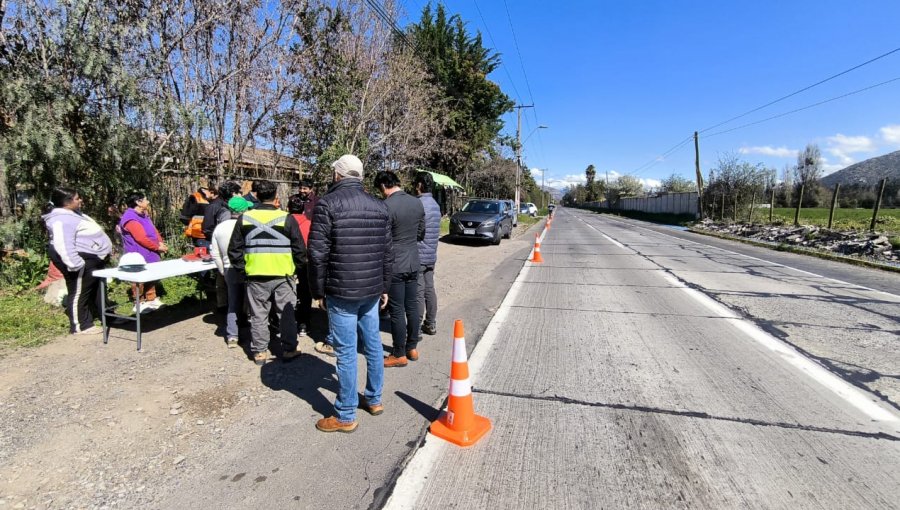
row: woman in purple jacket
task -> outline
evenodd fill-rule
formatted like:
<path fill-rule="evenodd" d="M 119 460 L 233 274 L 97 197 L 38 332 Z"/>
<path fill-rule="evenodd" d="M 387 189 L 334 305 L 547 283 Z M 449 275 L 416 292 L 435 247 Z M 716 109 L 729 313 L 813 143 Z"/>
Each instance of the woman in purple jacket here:
<path fill-rule="evenodd" d="M 111 249 L 111 242 L 109 238 L 95 221 L 81 212 L 83 201 L 76 190 L 60 186 L 52 191 L 49 205 L 50 210 L 42 216 L 50 235 L 48 250 L 50 259 L 64 273 L 68 294 L 67 313 L 70 319 L 70 332 L 76 334 L 100 334 L 102 329 L 93 325 L 93 317 L 89 308 L 90 302 L 95 301 L 98 309 L 100 309 L 98 288 L 99 280 L 93 277 L 93 271 L 104 268 Z"/>
<path fill-rule="evenodd" d="M 124 253 L 139 253 L 147 263 L 157 262 L 161 260 L 161 254 L 167 252 L 168 248 L 152 221 L 149 215 L 150 202 L 145 193 L 138 191 L 128 193 L 125 203 L 128 208 L 123 214 L 119 223 L 123 241 Z M 157 309 L 163 305 L 157 296 L 156 287 L 157 282 L 150 282 L 142 284 L 132 284 L 132 296 L 140 296 L 142 312 L 149 312 Z"/>

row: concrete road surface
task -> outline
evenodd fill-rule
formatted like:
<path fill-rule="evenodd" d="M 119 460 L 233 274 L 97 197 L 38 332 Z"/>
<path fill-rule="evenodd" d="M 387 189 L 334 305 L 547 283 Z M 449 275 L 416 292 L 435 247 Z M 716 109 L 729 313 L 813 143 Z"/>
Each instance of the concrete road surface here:
<path fill-rule="evenodd" d="M 543 264 L 526 263 L 471 357 L 476 412 L 493 419 L 494 429 L 474 447 L 461 449 L 429 435 L 407 465 L 385 507 L 391 508 L 900 508 L 900 420 L 897 381 L 900 376 L 900 276 L 854 268 L 852 273 L 821 260 L 801 271 L 787 266 L 782 253 L 777 263 L 739 253 L 745 249 L 628 220 L 562 208 L 542 241 Z M 850 278 L 879 282 L 880 290 L 822 276 L 833 269 Z"/>

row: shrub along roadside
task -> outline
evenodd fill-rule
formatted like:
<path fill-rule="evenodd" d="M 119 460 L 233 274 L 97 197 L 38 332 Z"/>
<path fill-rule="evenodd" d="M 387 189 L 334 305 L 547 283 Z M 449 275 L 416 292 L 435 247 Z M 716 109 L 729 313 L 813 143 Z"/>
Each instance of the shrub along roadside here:
<path fill-rule="evenodd" d="M 37 291 L 28 290 L 17 292 L 5 291 L 0 293 L 0 357 L 15 349 L 35 347 L 43 345 L 56 338 L 68 336 L 68 319 L 63 308 L 49 305 L 43 301 L 43 294 Z M 154 313 L 165 314 L 167 307 L 199 306 L 197 281 L 188 277 L 175 277 L 164 280 L 165 295 L 161 298 L 167 306 Z M 119 306 L 118 312 L 123 315 L 133 315 L 129 298 L 130 284 L 115 280 L 109 287 L 108 301 Z M 100 325 L 100 318 L 95 318 L 95 324 Z"/>

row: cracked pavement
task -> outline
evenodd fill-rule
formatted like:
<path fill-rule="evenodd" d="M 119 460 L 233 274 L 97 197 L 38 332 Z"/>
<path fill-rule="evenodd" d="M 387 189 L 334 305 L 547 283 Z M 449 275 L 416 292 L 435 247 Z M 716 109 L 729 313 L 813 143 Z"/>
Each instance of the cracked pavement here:
<path fill-rule="evenodd" d="M 900 385 L 895 374 L 900 363 L 900 275 L 839 266 L 832 262 L 763 250 L 619 218 L 562 208 L 542 243 L 543 264 L 527 264 L 499 312 L 492 340 L 479 345 L 472 357 L 482 361 L 473 376 L 475 411 L 493 420 L 492 433 L 471 448 L 459 449 L 429 435 L 397 482 L 386 508 L 735 508 L 897 508 L 900 494 L 900 412 Z"/>

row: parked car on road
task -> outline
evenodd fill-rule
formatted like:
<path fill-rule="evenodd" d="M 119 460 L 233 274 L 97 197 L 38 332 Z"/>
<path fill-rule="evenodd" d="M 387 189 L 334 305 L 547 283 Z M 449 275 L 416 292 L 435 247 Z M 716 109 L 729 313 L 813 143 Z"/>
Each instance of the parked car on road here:
<path fill-rule="evenodd" d="M 487 240 L 496 245 L 500 244 L 502 238 L 509 238 L 513 229 L 512 222 L 512 216 L 505 201 L 497 199 L 471 199 L 463 206 L 461 210 L 453 215 L 450 220 L 450 236 L 454 238 L 471 238 Z"/>
<path fill-rule="evenodd" d="M 512 220 L 512 225 L 514 228 L 517 227 L 518 221 L 518 214 L 515 213 L 515 204 L 514 200 L 503 200 L 506 204 L 508 212 Z"/>
<path fill-rule="evenodd" d="M 520 203 L 520 214 L 526 214 L 536 218 L 538 211 L 536 205 L 533 203 Z"/>

